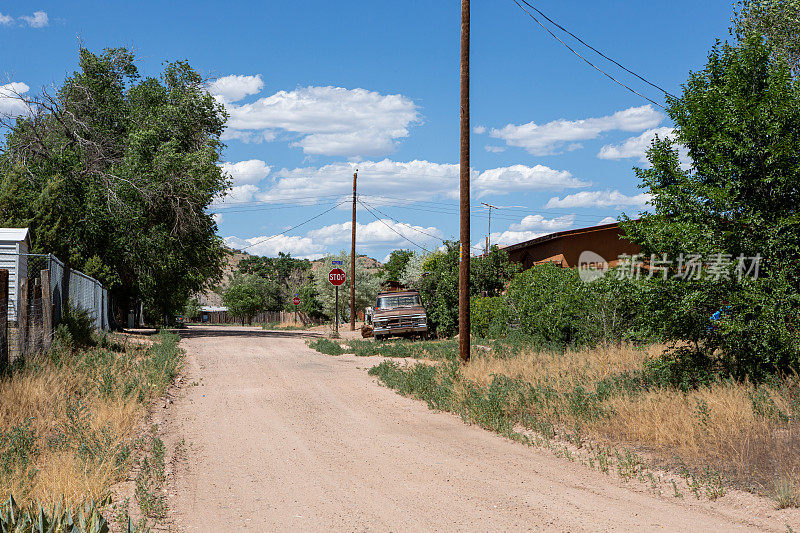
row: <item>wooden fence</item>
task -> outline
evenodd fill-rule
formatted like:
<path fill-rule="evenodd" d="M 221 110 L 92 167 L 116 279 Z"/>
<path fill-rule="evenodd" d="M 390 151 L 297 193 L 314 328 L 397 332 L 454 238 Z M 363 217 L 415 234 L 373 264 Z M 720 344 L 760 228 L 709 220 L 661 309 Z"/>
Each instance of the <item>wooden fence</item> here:
<path fill-rule="evenodd" d="M 49 270 L 43 270 L 36 279 L 20 279 L 18 315 L 16 321 L 10 323 L 7 312 L 1 313 L 0 324 L 0 365 L 9 364 L 20 358 L 47 351 L 50 347 L 54 334 L 53 305 Z M 7 310 L 9 303 L 9 270 L 0 270 L 0 309 Z"/>
<path fill-rule="evenodd" d="M 313 326 L 325 323 L 325 319 L 313 319 L 300 312 L 274 311 L 263 311 L 253 316 L 251 320 L 244 319 L 245 324 L 267 324 L 271 323 L 288 324 L 294 324 L 300 326 Z M 198 322 L 205 324 L 242 324 L 243 318 L 232 315 L 226 311 L 203 311 Z"/>

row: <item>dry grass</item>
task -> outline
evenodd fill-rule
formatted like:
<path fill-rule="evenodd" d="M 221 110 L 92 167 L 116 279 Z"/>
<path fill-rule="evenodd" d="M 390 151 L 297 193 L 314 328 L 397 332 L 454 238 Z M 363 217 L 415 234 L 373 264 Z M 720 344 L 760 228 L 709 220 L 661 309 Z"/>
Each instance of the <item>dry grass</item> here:
<path fill-rule="evenodd" d="M 97 348 L 81 351 L 61 350 L 56 361 L 48 355 L 26 363 L 23 367 L 0 379 L 0 500 L 6 500 L 11 493 L 22 504 L 33 501 L 49 504 L 61 501 L 73 505 L 101 499 L 113 484 L 124 478 L 130 465 L 133 442 L 150 396 L 163 390 L 165 382 L 171 381 L 176 366 L 170 359 L 170 348 L 178 355 L 177 347 L 161 346 L 163 352 L 139 343 L 126 345 L 119 351 Z"/>
<path fill-rule="evenodd" d="M 800 472 L 800 432 L 797 426 L 800 409 L 800 378 L 790 376 L 769 387 L 743 383 L 719 382 L 686 393 L 666 386 L 634 391 L 622 391 L 599 397 L 603 416 L 591 417 L 567 408 L 565 403 L 553 402 L 531 414 L 569 428 L 580 426 L 582 433 L 602 442 L 634 446 L 652 453 L 666 464 L 682 464 L 696 470 L 710 468 L 743 485 L 765 492 L 772 492 L 777 479 L 796 479 Z M 554 389 L 566 397 L 579 386 L 592 393 L 600 380 L 641 368 L 646 359 L 662 352 L 664 347 L 654 346 L 647 350 L 624 346 L 617 349 L 605 349 L 569 351 L 563 354 L 547 352 L 524 352 L 517 357 L 501 358 L 488 354 L 473 359 L 462 371 L 466 379 L 484 385 L 489 384 L 495 374 L 523 380 L 536 387 Z M 790 494 L 794 489 L 795 499 L 785 496 L 784 501 L 799 501 L 798 485 L 781 483 L 781 493 Z"/>

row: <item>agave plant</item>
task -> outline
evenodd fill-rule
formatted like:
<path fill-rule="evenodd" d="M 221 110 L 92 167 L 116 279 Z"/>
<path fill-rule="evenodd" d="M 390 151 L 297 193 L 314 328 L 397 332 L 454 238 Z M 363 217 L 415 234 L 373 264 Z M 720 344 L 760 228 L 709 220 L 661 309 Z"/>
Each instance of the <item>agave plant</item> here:
<path fill-rule="evenodd" d="M 39 504 L 33 504 L 21 509 L 11 495 L 8 500 L 0 506 L 0 533 L 109 533 L 109 526 L 107 520 L 103 517 L 100 509 L 110 503 L 110 497 L 97 503 L 91 502 L 74 509 L 56 504 L 47 510 Z M 135 533 L 136 530 L 129 518 L 125 533 Z"/>

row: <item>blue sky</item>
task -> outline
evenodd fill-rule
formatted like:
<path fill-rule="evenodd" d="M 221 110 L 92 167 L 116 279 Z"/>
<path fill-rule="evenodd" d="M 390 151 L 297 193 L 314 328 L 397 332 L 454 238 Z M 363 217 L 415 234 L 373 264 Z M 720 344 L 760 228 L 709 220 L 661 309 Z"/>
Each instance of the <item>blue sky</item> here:
<path fill-rule="evenodd" d="M 280 251 L 311 258 L 350 247 L 350 206 L 346 203 L 287 233 L 280 233 L 345 201 L 351 190 L 353 169 L 359 168 L 359 188 L 368 210 L 359 205 L 358 250 L 381 260 L 394 248 L 433 249 L 459 232 L 457 210 L 460 1 L 456 0 L 379 1 L 311 1 L 303 2 L 0 2 L 0 84 L 37 92 L 41 87 L 59 83 L 75 68 L 79 43 L 93 50 L 120 45 L 135 49 L 143 75 L 157 74 L 164 60 L 185 59 L 211 80 L 209 88 L 231 113 L 226 136 L 225 169 L 235 179 L 232 193 L 211 208 L 219 220 L 219 232 L 231 245 L 257 254 L 274 255 Z M 642 165 L 643 149 L 655 133 L 669 135 L 670 124 L 662 110 L 611 82 L 552 39 L 510 0 L 472 0 L 472 144 L 473 190 L 472 243 L 483 244 L 487 231 L 487 214 L 480 201 L 504 207 L 492 215 L 492 243 L 510 244 L 558 230 L 593 225 L 624 212 L 634 215 L 645 207 L 632 167 Z M 542 0 L 533 4 L 592 45 L 674 94 L 691 71 L 701 68 L 716 38 L 726 39 L 731 11 L 730 1 L 606 2 Z M 583 49 L 599 65 L 657 102 L 664 102 L 660 93 Z M 0 111 L 13 111 L 5 100 L 0 86 Z"/>

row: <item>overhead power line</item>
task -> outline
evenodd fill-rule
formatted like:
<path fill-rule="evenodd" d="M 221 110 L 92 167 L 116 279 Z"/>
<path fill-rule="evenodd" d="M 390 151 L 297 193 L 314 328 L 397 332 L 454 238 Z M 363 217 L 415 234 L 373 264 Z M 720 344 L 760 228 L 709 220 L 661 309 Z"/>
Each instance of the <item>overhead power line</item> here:
<path fill-rule="evenodd" d="M 343 201 L 324 211 L 315 216 L 308 219 L 282 232 L 263 239 L 255 243 L 250 244 L 246 247 L 240 249 L 243 251 L 257 245 L 262 244 L 274 238 L 285 234 L 310 222 L 317 219 L 347 202 Z"/>
<path fill-rule="evenodd" d="M 379 217 L 367 206 L 359 200 L 357 201 L 377 220 L 393 232 L 405 240 L 417 247 L 428 253 L 432 253 L 428 249 L 421 245 L 413 241 L 407 237 L 396 230 Z"/>
<path fill-rule="evenodd" d="M 532 13 L 521 4 L 519 0 L 513 0 L 518 6 L 523 11 L 548 33 L 574 54 L 586 63 L 611 80 L 626 89 L 651 103 L 665 110 L 665 106 L 655 101 L 644 95 L 622 82 L 618 80 L 600 68 L 578 52 L 572 47 L 561 39 L 546 26 Z M 536 9 L 532 6 L 523 0 L 522 1 L 533 9 Z M 654 87 L 658 87 L 651 83 Z M 626 71 L 630 72 L 627 68 Z M 659 90 L 664 90 L 659 88 Z"/>
<path fill-rule="evenodd" d="M 677 99 L 678 98 L 658 85 L 651 82 L 645 78 L 621 64 L 617 61 L 595 48 L 573 33 L 568 30 L 557 22 L 552 19 L 540 10 L 525 0 L 520 1 L 535 11 L 549 22 L 563 31 L 588 48 L 607 60 L 613 63 L 627 72 L 670 97 Z"/>

